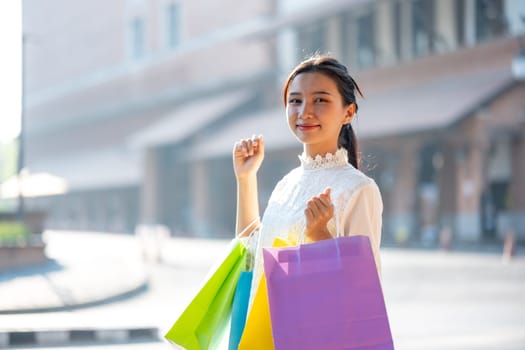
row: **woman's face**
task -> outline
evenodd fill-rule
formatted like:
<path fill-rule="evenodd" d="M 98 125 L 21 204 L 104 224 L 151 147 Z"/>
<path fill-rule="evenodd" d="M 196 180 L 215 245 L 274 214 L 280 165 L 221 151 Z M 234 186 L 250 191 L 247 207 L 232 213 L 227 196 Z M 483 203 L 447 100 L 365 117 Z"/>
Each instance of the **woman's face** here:
<path fill-rule="evenodd" d="M 287 102 L 286 109 L 289 127 L 296 137 L 304 146 L 306 153 L 311 156 L 333 153 L 337 150 L 338 137 L 342 126 L 351 121 L 355 112 L 355 103 L 345 106 L 336 84 L 331 78 L 324 74 L 315 72 L 298 74 L 290 83 L 287 94 Z"/>

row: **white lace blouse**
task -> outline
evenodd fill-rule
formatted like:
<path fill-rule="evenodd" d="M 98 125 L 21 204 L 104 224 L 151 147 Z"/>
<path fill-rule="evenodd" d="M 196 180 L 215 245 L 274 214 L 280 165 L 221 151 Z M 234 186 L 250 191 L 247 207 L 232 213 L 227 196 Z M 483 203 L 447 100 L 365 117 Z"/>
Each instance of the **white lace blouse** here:
<path fill-rule="evenodd" d="M 334 205 L 334 217 L 328 222 L 328 229 L 333 236 L 367 235 L 370 239 L 378 271 L 380 271 L 379 247 L 381 238 L 382 212 L 383 206 L 379 190 L 374 180 L 368 177 L 348 163 L 346 149 L 340 149 L 334 154 L 328 154 L 324 157 L 318 156 L 314 159 L 303 154 L 299 156 L 301 165 L 288 173 L 276 186 L 271 195 L 262 219 L 262 228 L 256 237 L 257 245 L 255 256 L 254 270 L 250 301 L 251 305 L 258 285 L 263 272 L 262 248 L 271 246 L 276 237 L 285 238 L 298 241 L 305 226 L 305 217 L 304 212 L 307 202 L 310 198 L 323 192 L 327 187 L 331 187 L 331 198 Z"/>

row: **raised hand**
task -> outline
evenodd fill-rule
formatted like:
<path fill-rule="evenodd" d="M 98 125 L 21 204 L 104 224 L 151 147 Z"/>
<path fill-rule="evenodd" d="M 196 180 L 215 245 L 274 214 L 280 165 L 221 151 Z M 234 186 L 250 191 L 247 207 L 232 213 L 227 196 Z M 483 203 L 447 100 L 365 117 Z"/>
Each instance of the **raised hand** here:
<path fill-rule="evenodd" d="M 239 180 L 256 174 L 261 165 L 264 158 L 264 144 L 262 136 L 254 136 L 249 139 L 243 139 L 237 142 L 236 143 L 233 150 L 233 163 L 235 175 Z"/>
<path fill-rule="evenodd" d="M 310 241 L 318 241 L 324 239 L 332 238 L 327 226 L 328 221 L 334 216 L 334 207 L 330 197 L 331 189 L 327 188 L 324 192 L 311 198 L 307 203 L 307 207 L 304 212 L 306 219 L 306 224 L 304 234 L 307 242 Z"/>

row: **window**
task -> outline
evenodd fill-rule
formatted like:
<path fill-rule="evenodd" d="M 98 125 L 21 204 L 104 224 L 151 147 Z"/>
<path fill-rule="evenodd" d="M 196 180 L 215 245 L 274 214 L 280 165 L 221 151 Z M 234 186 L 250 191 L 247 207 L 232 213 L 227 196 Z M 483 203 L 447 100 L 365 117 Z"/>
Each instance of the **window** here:
<path fill-rule="evenodd" d="M 432 52 L 434 44 L 434 5 L 433 0 L 419 0 L 412 3 L 412 46 L 414 57 L 426 55 Z"/>
<path fill-rule="evenodd" d="M 311 56 L 317 52 L 324 53 L 326 49 L 326 43 L 325 39 L 326 33 L 326 28 L 324 22 L 319 22 L 312 24 L 299 28 L 298 33 L 298 40 L 299 58 L 305 58 Z"/>
<path fill-rule="evenodd" d="M 376 64 L 376 54 L 377 56 L 375 33 L 375 21 L 373 7 L 363 8 L 358 11 L 346 12 L 340 15 L 341 31 L 341 49 L 343 61 L 353 69 L 356 67 L 360 69 L 370 68 Z"/>
<path fill-rule="evenodd" d="M 144 23 L 143 19 L 139 18 L 134 18 L 130 25 L 130 34 L 131 48 L 130 53 L 132 58 L 136 60 L 140 59 L 144 56 L 145 52 L 145 34 Z"/>
<path fill-rule="evenodd" d="M 503 1 L 499 0 L 476 0 L 476 40 L 481 41 L 500 36 L 506 32 L 506 25 L 503 6 Z"/>
<path fill-rule="evenodd" d="M 357 41 L 357 63 L 360 68 L 368 68 L 374 65 L 375 61 L 375 38 L 374 21 L 374 17 L 372 12 L 368 13 L 368 14 L 361 16 L 357 19 L 357 28 L 358 32 Z"/>
<path fill-rule="evenodd" d="M 177 47 L 180 43 L 180 29 L 181 13 L 179 4 L 171 3 L 173 4 L 168 5 L 166 9 L 166 43 L 167 47 L 172 48 Z"/>

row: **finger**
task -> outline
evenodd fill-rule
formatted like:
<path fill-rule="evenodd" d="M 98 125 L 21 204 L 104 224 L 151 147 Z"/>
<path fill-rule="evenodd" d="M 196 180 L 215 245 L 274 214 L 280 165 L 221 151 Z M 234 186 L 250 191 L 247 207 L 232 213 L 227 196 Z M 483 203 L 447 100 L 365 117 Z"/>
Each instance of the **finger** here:
<path fill-rule="evenodd" d="M 333 205 L 329 202 L 325 203 L 320 198 L 316 201 L 319 218 L 320 217 L 324 219 L 328 219 L 332 217 L 333 215 Z"/>
<path fill-rule="evenodd" d="M 329 208 L 333 205 L 332 204 L 330 197 L 325 194 L 321 194 L 319 197 L 319 200 L 323 206 L 323 207 L 328 208 Z"/>
<path fill-rule="evenodd" d="M 245 149 L 243 145 L 242 140 L 240 140 L 235 143 L 234 154 L 237 157 L 245 157 Z"/>
<path fill-rule="evenodd" d="M 244 139 L 242 141 L 242 147 L 243 153 L 246 157 L 248 155 L 249 151 L 249 145 L 248 140 Z"/>
<path fill-rule="evenodd" d="M 263 154 L 264 154 L 264 144 L 263 135 L 259 135 L 258 138 L 258 151 Z"/>
<path fill-rule="evenodd" d="M 257 147 L 255 143 L 251 138 L 249 141 L 249 148 L 250 156 L 253 156 L 256 152 Z"/>
<path fill-rule="evenodd" d="M 314 201 L 314 205 L 316 206 L 317 210 L 319 213 L 323 213 L 328 207 L 324 205 L 324 204 L 320 198 L 318 197 L 316 197 Z"/>
<path fill-rule="evenodd" d="M 259 140 L 257 136 L 253 135 L 252 136 L 251 140 L 253 152 L 256 153 L 258 152 L 259 148 Z"/>
<path fill-rule="evenodd" d="M 319 195 L 319 197 L 326 205 L 330 206 L 332 205 L 331 196 L 331 188 L 327 187 L 324 192 Z"/>
<path fill-rule="evenodd" d="M 307 204 L 307 208 L 313 217 L 315 215 L 314 210 L 315 208 L 313 206 L 313 199 L 309 199 L 311 200 L 308 200 L 306 204 Z"/>
<path fill-rule="evenodd" d="M 315 218 L 320 217 L 323 211 L 318 202 L 319 201 L 315 199 L 317 198 L 312 198 L 309 202 L 308 209 L 309 207 L 314 217 Z"/>
<path fill-rule="evenodd" d="M 312 212 L 310 208 L 307 207 L 304 212 L 305 216 L 307 221 L 313 221 L 313 219 L 314 217 Z"/>
<path fill-rule="evenodd" d="M 259 135 L 257 138 L 257 143 L 261 148 L 264 147 L 264 140 L 262 135 Z"/>

